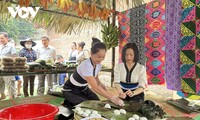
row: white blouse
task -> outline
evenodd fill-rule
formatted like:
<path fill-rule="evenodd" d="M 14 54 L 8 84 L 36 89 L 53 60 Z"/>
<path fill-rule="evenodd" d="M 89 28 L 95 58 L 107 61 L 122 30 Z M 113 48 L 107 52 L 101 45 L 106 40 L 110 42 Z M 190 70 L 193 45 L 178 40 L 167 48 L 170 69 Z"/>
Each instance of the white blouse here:
<path fill-rule="evenodd" d="M 101 70 L 102 66 L 101 64 L 96 64 L 95 72 L 94 73 L 94 68 L 91 62 L 90 58 L 87 59 L 80 64 L 77 68 L 77 71 L 80 76 L 84 79 L 86 78 L 84 77 L 89 77 L 93 76 L 96 77 Z M 85 86 L 88 84 L 83 84 L 76 82 L 76 81 L 73 77 L 73 75 L 71 75 L 70 80 L 74 85 L 79 86 Z M 95 75 L 92 74 L 96 73 L 95 74 Z"/>
<path fill-rule="evenodd" d="M 137 63 L 135 67 L 132 72 L 131 76 L 130 83 L 138 83 L 138 87 L 141 87 L 146 88 L 147 84 L 146 69 L 146 67 L 138 63 Z M 117 63 L 119 64 L 115 65 L 114 72 L 114 83 L 120 83 L 120 81 L 126 83 L 127 83 L 126 81 L 126 77 L 127 73 L 124 63 Z"/>
<path fill-rule="evenodd" d="M 76 58 L 78 54 L 78 50 L 73 50 L 75 51 L 70 50 L 68 53 L 68 57 L 70 58 L 71 57 L 75 57 Z M 68 60 L 71 62 L 76 62 L 76 60 Z"/>

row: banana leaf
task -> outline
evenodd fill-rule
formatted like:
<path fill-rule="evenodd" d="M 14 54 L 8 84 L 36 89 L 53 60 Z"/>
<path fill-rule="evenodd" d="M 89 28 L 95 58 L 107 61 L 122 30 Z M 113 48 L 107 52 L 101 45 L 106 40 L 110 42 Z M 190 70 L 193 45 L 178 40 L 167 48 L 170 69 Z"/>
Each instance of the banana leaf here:
<path fill-rule="evenodd" d="M 125 113 L 127 114 L 122 114 L 118 115 L 114 114 L 114 110 L 110 110 L 110 111 L 102 113 L 102 116 L 110 120 L 110 119 L 113 120 L 129 120 L 127 119 L 133 116 L 133 114 L 138 114 L 140 117 L 139 113 L 135 112 L 136 113 L 130 112 Z"/>
<path fill-rule="evenodd" d="M 76 107 L 87 108 L 99 111 L 108 111 L 110 110 L 106 108 L 101 106 L 99 103 L 101 102 L 99 101 L 91 100 L 89 101 L 85 101 L 77 105 Z"/>
<path fill-rule="evenodd" d="M 99 114 L 101 114 L 101 116 L 105 118 L 111 120 L 109 119 L 118 120 L 129 120 L 127 119 L 133 116 L 133 114 L 136 114 L 140 116 L 141 117 L 143 116 L 139 113 L 135 111 L 133 112 L 134 111 L 130 112 L 128 110 L 126 114 L 122 114 L 118 115 L 114 114 L 114 110 L 118 110 L 122 108 L 122 107 L 115 105 L 109 101 L 96 101 L 92 100 L 90 101 L 86 101 L 81 103 L 76 106 L 78 106 L 82 108 L 82 110 L 87 110 L 87 109 L 91 110 L 95 110 L 98 111 Z M 106 108 L 103 106 L 107 103 L 111 105 L 111 109 Z M 125 108 L 129 109 L 128 108 L 129 104 L 125 103 Z M 83 117 L 82 118 L 86 116 L 79 115 L 79 117 Z M 76 114 L 78 115 L 77 112 Z"/>
<path fill-rule="evenodd" d="M 140 103 L 132 101 L 128 102 L 129 101 L 124 101 L 125 105 L 125 106 L 120 107 L 122 106 L 118 106 L 107 100 L 104 100 L 106 101 L 101 101 L 103 102 L 99 103 L 101 106 L 105 106 L 106 102 L 107 103 L 111 105 L 111 108 L 120 109 L 125 109 L 127 111 L 132 112 L 136 112 L 145 104 L 141 103 Z"/>
<path fill-rule="evenodd" d="M 112 109 L 108 111 L 104 111 L 96 110 L 99 114 L 101 114 L 102 117 L 107 119 L 110 120 L 110 119 L 115 120 L 129 120 L 127 119 L 133 116 L 133 114 L 138 114 L 136 115 L 142 116 L 137 112 L 127 112 L 126 114 L 122 114 L 118 115 L 114 114 L 114 110 L 116 109 Z M 89 116 L 86 116 L 78 114 L 74 109 L 74 113 L 75 111 L 76 116 L 80 116 L 77 118 L 84 118 Z M 88 108 L 80 108 L 84 111 L 89 110 L 93 111 L 91 110 L 95 110 L 91 108 L 90 109 Z"/>

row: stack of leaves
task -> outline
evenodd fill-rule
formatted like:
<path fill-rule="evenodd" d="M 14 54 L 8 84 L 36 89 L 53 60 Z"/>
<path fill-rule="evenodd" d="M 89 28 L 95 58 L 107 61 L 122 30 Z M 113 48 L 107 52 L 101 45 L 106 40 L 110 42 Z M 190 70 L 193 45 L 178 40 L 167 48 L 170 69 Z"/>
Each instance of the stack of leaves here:
<path fill-rule="evenodd" d="M 139 110 L 140 113 L 149 119 L 151 119 L 164 118 L 165 113 L 166 114 L 163 110 L 159 105 L 155 105 L 155 103 L 154 102 L 150 100 L 146 100 L 144 103 L 144 104 Z"/>
<path fill-rule="evenodd" d="M 0 66 L 1 66 L 0 68 L 2 72 L 25 72 L 27 71 L 29 67 L 26 65 L 26 58 L 22 57 L 14 57 L 16 58 L 8 57 L 2 57 L 0 60 Z"/>
<path fill-rule="evenodd" d="M 52 60 L 48 59 L 50 60 L 45 60 L 37 59 L 35 62 L 40 64 L 41 65 L 41 69 L 36 71 L 45 71 L 47 72 L 50 71 L 48 72 L 52 71 L 52 63 L 53 65 Z"/>
<path fill-rule="evenodd" d="M 196 102 L 192 103 L 191 101 L 191 103 L 187 100 L 183 98 L 179 99 L 173 100 L 167 100 L 168 103 L 184 111 L 189 114 L 193 112 L 195 112 L 200 113 L 200 105 L 194 104 Z"/>
<path fill-rule="evenodd" d="M 63 64 L 59 62 L 55 62 L 57 63 L 54 63 L 52 67 L 53 67 L 52 71 L 67 71 L 67 65 Z"/>
<path fill-rule="evenodd" d="M 15 70 L 14 67 L 15 69 L 14 62 L 13 58 L 9 57 L 2 57 L 0 60 L 0 65 L 1 67 L 0 68 L 2 72 L 12 72 Z"/>
<path fill-rule="evenodd" d="M 27 66 L 26 63 L 27 59 L 24 57 L 16 57 L 14 58 L 15 64 L 15 72 L 26 72 L 29 68 L 28 64 Z"/>

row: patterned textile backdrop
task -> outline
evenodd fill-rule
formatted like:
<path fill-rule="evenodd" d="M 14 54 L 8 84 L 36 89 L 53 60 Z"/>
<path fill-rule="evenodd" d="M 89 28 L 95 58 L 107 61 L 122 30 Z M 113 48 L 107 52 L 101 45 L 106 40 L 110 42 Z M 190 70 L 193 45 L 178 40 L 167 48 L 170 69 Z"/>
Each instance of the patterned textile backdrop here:
<path fill-rule="evenodd" d="M 124 11 L 118 14 L 119 27 L 120 29 L 121 34 L 119 44 L 119 51 L 120 55 L 119 60 L 121 63 L 121 55 L 123 47 L 126 43 L 131 42 L 131 43 L 134 42 L 136 43 L 140 52 L 139 57 L 139 63 L 145 65 L 145 57 L 144 44 L 145 24 L 146 20 L 145 19 L 145 5 L 142 5 L 142 6 L 134 8 L 135 9 L 129 9 L 131 10 Z"/>
<path fill-rule="evenodd" d="M 200 4 L 199 0 L 182 0 L 182 15 L 181 34 L 182 37 L 180 46 L 181 44 L 180 63 L 181 61 L 180 71 L 181 77 L 182 91 L 186 93 L 195 94 L 200 95 L 200 16 Z"/>
<path fill-rule="evenodd" d="M 120 37 L 119 46 L 119 55 L 120 53 L 119 57 L 119 61 L 121 62 L 121 60 L 122 50 L 123 46 L 127 44 L 130 38 L 130 10 L 125 11 L 121 12 L 118 14 L 119 28 L 121 33 Z"/>
<path fill-rule="evenodd" d="M 151 84 L 161 84 L 165 83 L 164 72 L 165 53 L 165 44 L 164 40 L 165 32 L 165 0 L 155 0 L 146 5 L 146 14 L 147 22 L 146 27 L 145 25 L 147 31 L 145 35 L 145 43 L 146 51 L 147 63 L 146 61 L 147 73 L 148 83 Z"/>
<path fill-rule="evenodd" d="M 146 4 L 143 5 L 138 7 L 137 7 L 133 9 L 131 9 L 130 16 L 131 20 L 130 18 L 130 38 L 129 42 L 133 43 L 134 41 L 138 47 L 139 53 L 140 51 L 139 56 L 139 60 L 138 62 L 143 65 L 147 64 L 146 63 L 145 50 L 145 23 L 146 25 L 145 10 Z"/>
<path fill-rule="evenodd" d="M 180 91 L 181 90 L 181 86 L 180 69 L 180 50 L 181 32 L 181 14 L 182 10 L 181 9 L 182 1 L 180 0 L 166 0 L 166 37 L 165 44 L 166 48 L 165 53 L 166 56 L 165 61 L 165 76 L 167 87 L 168 89 Z"/>
<path fill-rule="evenodd" d="M 185 93 L 181 91 L 177 91 L 177 93 L 180 97 L 184 98 L 188 98 L 194 100 L 200 100 L 200 95 L 195 94 Z"/>
<path fill-rule="evenodd" d="M 154 1 L 142 6 L 138 7 L 122 12 L 118 14 L 118 18 L 121 34 L 119 45 L 119 50 L 120 56 L 119 60 L 121 63 L 121 52 L 124 45 L 129 42 L 134 42 L 137 44 L 140 51 L 140 58 L 139 62 L 144 65 L 146 64 L 147 66 L 147 75 L 148 83 L 151 84 L 162 84 L 165 82 L 164 79 L 164 63 L 165 59 L 164 52 L 164 45 L 165 13 L 165 7 L 164 0 L 154 0 Z M 145 63 L 146 59 L 148 61 Z"/>

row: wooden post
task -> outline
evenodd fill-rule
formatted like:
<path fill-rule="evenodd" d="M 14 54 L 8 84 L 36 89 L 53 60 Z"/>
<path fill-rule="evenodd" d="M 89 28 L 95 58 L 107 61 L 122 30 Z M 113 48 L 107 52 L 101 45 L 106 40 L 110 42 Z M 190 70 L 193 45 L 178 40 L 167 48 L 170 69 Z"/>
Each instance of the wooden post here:
<path fill-rule="evenodd" d="M 112 65 L 111 78 L 111 86 L 113 86 L 114 78 L 114 73 L 115 59 L 115 47 L 113 47 L 112 50 Z M 115 26 L 116 20 L 116 12 L 113 12 L 112 19 L 112 23 L 110 23 L 114 26 Z M 112 3 L 113 10 L 116 11 L 116 0 L 113 0 Z"/>

